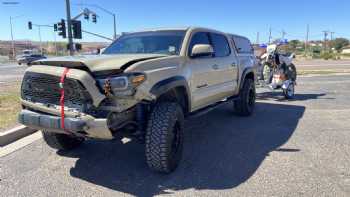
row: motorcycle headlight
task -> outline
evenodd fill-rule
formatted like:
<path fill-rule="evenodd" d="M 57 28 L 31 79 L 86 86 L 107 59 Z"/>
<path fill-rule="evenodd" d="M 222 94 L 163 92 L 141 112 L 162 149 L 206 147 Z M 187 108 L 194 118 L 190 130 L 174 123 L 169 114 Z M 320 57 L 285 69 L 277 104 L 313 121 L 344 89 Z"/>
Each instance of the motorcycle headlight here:
<path fill-rule="evenodd" d="M 103 79 L 98 80 L 99 85 L 101 89 L 103 89 L 105 94 L 108 96 L 112 95 L 117 96 L 132 96 L 136 91 L 136 87 L 137 87 L 143 83 L 146 79 L 146 78 L 145 74 L 141 73 L 133 73 L 129 74 L 126 74 L 121 76 L 111 77 Z"/>

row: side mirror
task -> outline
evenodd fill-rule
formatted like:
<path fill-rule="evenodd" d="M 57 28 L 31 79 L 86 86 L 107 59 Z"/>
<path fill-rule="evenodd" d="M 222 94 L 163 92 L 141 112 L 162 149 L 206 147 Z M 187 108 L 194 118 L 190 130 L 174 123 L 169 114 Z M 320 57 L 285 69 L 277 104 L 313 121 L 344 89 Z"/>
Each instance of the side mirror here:
<path fill-rule="evenodd" d="M 212 46 L 211 45 L 203 44 L 196 44 L 198 45 L 194 45 L 194 47 L 192 49 L 191 53 L 191 57 L 201 57 L 212 56 L 214 54 L 214 50 Z"/>

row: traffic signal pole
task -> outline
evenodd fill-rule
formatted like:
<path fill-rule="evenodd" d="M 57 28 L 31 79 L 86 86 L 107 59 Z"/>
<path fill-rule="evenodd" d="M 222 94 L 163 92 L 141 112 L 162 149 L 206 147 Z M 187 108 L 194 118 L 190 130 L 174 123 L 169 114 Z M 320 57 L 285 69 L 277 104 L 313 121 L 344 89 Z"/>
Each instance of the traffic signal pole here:
<path fill-rule="evenodd" d="M 68 39 L 69 53 L 72 57 L 74 54 L 73 41 L 72 28 L 71 17 L 70 0 L 66 0 L 66 5 L 67 19 Z"/>

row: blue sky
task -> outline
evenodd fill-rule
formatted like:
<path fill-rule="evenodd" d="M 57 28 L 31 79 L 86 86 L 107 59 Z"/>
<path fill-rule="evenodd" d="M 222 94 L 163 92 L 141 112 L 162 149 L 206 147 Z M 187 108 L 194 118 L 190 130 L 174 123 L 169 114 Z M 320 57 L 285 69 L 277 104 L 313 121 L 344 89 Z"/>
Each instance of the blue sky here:
<path fill-rule="evenodd" d="M 336 32 L 335 37 L 345 37 L 350 38 L 350 0 L 292 0 L 288 1 L 272 0 L 263 1 L 253 0 L 236 1 L 232 0 L 199 1 L 181 0 L 166 1 L 164 0 L 149 0 L 145 1 L 139 0 L 71 0 L 72 6 L 72 15 L 76 15 L 83 8 L 73 4 L 84 3 L 97 4 L 110 10 L 117 14 L 117 29 L 118 33 L 143 29 L 145 28 L 183 26 L 202 26 L 216 29 L 227 32 L 243 35 L 248 37 L 255 43 L 257 32 L 260 32 L 260 41 L 268 41 L 268 30 L 271 25 L 273 38 L 277 38 L 281 37 L 281 30 L 287 32 L 286 38 L 291 39 L 305 39 L 306 29 L 307 24 L 310 24 L 310 35 L 311 39 L 322 39 L 322 30 L 330 30 Z M 39 24 L 52 24 L 65 17 L 65 0 L 0 0 L 0 2 L 9 1 L 17 1 L 21 4 L 13 6 L 0 4 L 0 40 L 6 40 L 10 39 L 9 17 L 21 15 L 23 16 L 14 20 L 14 33 L 15 39 L 29 39 L 38 40 L 38 33 L 37 29 L 27 30 L 27 23 L 29 20 Z M 83 21 L 83 29 L 112 37 L 113 34 L 112 17 L 99 10 L 91 8 L 100 15 L 97 25 L 91 22 Z M 42 29 L 43 40 L 54 40 L 54 35 L 51 29 Z M 105 41 L 102 39 L 93 37 L 83 34 L 84 41 Z M 62 39 L 57 36 L 58 41 Z"/>

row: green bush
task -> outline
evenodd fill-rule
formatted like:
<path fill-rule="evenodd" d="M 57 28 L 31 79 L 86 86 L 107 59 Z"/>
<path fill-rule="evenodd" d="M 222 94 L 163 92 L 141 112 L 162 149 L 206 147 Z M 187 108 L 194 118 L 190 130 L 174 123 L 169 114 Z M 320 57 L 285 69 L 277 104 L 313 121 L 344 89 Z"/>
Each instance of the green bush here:
<path fill-rule="evenodd" d="M 323 59 L 327 60 L 332 59 L 332 60 L 336 60 L 337 57 L 336 54 L 328 52 L 324 52 L 326 53 L 322 53 L 320 57 Z"/>

